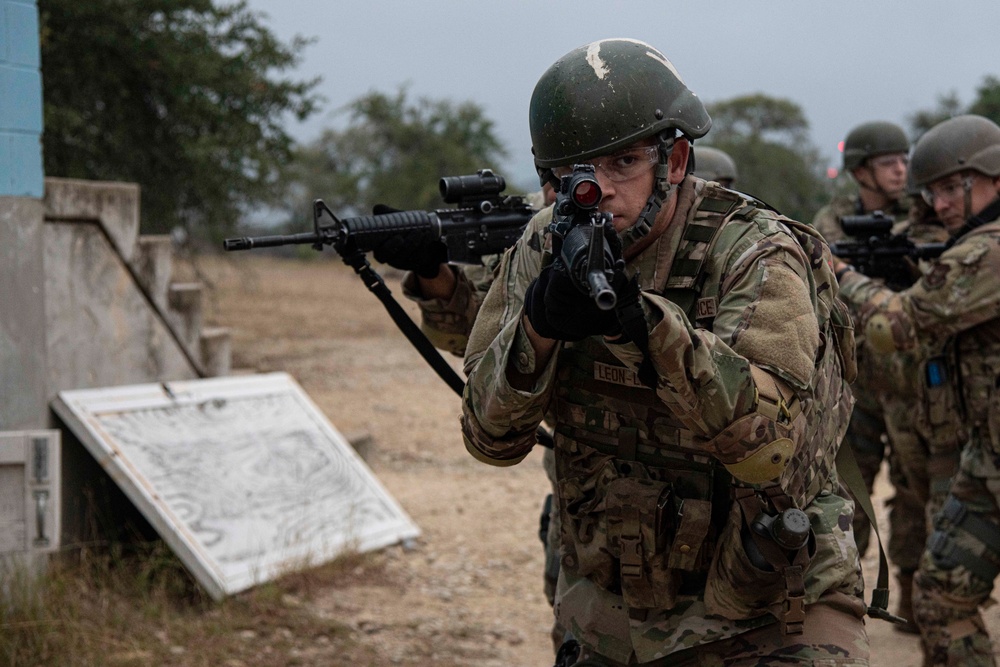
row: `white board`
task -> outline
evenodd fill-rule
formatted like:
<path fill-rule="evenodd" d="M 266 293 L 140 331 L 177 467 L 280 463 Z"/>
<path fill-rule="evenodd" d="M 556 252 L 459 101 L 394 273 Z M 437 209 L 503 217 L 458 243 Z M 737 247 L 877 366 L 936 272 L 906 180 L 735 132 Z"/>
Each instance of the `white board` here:
<path fill-rule="evenodd" d="M 369 468 L 293 379 L 283 372 L 262 375 L 219 378 L 60 392 L 52 406 L 213 598 L 219 599 L 298 568 L 323 563 L 348 550 L 367 551 L 418 536 L 419 529 L 373 475 Z"/>

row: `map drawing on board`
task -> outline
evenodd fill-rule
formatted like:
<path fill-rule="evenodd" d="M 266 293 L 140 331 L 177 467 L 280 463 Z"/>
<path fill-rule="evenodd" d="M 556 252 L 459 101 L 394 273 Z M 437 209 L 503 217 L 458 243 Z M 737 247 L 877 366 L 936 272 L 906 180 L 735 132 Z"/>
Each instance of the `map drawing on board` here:
<path fill-rule="evenodd" d="M 420 535 L 418 528 L 343 437 L 287 373 L 265 374 L 60 392 L 52 407 L 144 515 L 215 600 L 248 588 L 305 565 L 319 565 L 346 551 L 370 551 Z"/>

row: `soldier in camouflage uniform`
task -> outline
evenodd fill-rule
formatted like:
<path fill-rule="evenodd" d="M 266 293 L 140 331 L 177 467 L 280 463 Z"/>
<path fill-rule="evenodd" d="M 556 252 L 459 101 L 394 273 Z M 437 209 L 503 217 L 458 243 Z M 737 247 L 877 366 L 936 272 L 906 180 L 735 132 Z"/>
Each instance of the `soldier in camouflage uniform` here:
<path fill-rule="evenodd" d="M 723 151 L 709 146 L 699 145 L 693 147 L 695 163 L 694 176 L 703 180 L 716 182 L 726 188 L 731 188 L 737 177 L 737 169 L 732 157 Z"/>
<path fill-rule="evenodd" d="M 462 425 L 467 448 L 479 460 L 502 467 L 520 462 L 534 446 L 534 429 L 544 418 L 555 427 L 557 502 L 561 517 L 562 554 L 556 615 L 571 634 L 558 664 L 599 665 L 765 664 L 770 659 L 787 664 L 868 665 L 858 554 L 851 531 L 852 504 L 840 491 L 834 460 L 852 405 L 848 384 L 854 371 L 852 324 L 837 291 L 827 247 L 813 230 L 737 193 L 686 175 L 690 142 L 709 131 L 710 117 L 661 52 L 634 40 L 604 40 L 575 49 L 551 66 L 534 88 L 529 117 L 535 160 L 542 181 L 557 183 L 578 163 L 591 163 L 603 194 L 599 210 L 613 215 L 615 231 L 608 240 L 627 262 L 612 280 L 619 306 L 603 311 L 573 284 L 552 256 L 551 207 L 535 216 L 519 242 L 506 253 L 468 341 Z"/>
<path fill-rule="evenodd" d="M 846 438 L 857 460 L 869 493 L 884 459 L 888 456 L 890 477 L 895 493 L 890 502 L 888 552 L 898 572 L 900 599 L 897 613 L 905 619 L 912 620 L 911 596 L 913 575 L 919 564 L 919 553 L 911 547 L 926 540 L 927 469 L 929 448 L 925 434 L 918 431 L 913 415 L 918 393 L 917 383 L 918 361 L 909 353 L 874 354 L 864 348 L 863 336 L 859 336 L 858 379 L 853 387 L 856 403 Z M 906 194 L 908 140 L 903 129 L 884 120 L 860 124 L 850 132 L 844 142 L 843 167 L 859 186 L 858 195 L 837 197 L 817 214 L 813 224 L 830 244 L 846 237 L 839 220 L 848 215 L 861 215 L 881 211 L 897 220 L 891 233 L 906 234 L 916 243 L 942 242 L 948 234 L 934 216 L 915 217 L 917 212 Z M 865 513 L 856 507 L 854 529 L 861 555 L 867 551 L 870 535 L 870 521 Z M 895 628 L 914 633 L 918 630 L 912 622 Z M 946 480 L 954 471 L 954 464 L 947 468 Z"/>
<path fill-rule="evenodd" d="M 899 226 L 905 225 L 910 205 L 906 192 L 908 140 L 903 130 L 890 122 L 876 121 L 862 124 L 852 129 L 844 141 L 843 158 L 843 171 L 848 172 L 858 185 L 858 193 L 850 196 L 840 195 L 816 214 L 812 224 L 830 244 L 847 238 L 839 221 L 845 216 L 868 214 L 878 210 L 894 218 Z M 859 336 L 858 379 L 852 387 L 856 401 L 845 441 L 852 449 L 870 494 L 877 474 L 885 457 L 886 447 L 882 436 L 886 432 L 885 417 L 879 394 L 891 389 L 883 360 L 865 354 L 862 342 Z M 854 530 L 860 553 L 865 554 L 870 540 L 871 526 L 866 514 L 856 506 Z M 892 514 L 899 518 L 898 507 Z M 894 537 L 900 531 L 892 530 Z"/>
<path fill-rule="evenodd" d="M 894 292 L 840 264 L 841 293 L 858 307 L 869 345 L 880 350 L 915 350 L 925 359 L 920 376 L 924 394 L 930 397 L 925 418 L 929 426 L 956 439 L 965 437 L 959 470 L 952 481 L 948 498 L 938 513 L 915 579 L 914 613 L 923 638 L 926 665 L 992 665 L 996 663 L 977 607 L 989 598 L 1000 566 L 1000 373 L 1000 127 L 986 118 L 971 115 L 952 118 L 934 127 L 917 142 L 912 155 L 912 177 L 951 235 L 947 251 L 925 268 L 919 282 L 903 292 Z M 948 440 L 945 435 L 934 440 L 937 445 Z"/>

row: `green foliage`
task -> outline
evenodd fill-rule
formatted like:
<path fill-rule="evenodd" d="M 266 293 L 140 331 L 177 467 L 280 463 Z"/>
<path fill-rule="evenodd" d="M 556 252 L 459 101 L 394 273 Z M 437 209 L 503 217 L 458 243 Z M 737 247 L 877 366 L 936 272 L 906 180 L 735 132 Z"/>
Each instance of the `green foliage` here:
<path fill-rule="evenodd" d="M 1000 78 L 993 76 L 986 76 L 977 91 L 977 99 L 969 106 L 968 113 L 981 115 L 990 119 L 999 124 L 1000 124 Z"/>
<path fill-rule="evenodd" d="M 711 145 L 728 153 L 736 163 L 739 177 L 735 184 L 737 189 L 760 198 L 792 218 L 809 221 L 829 197 L 819 153 L 808 139 L 809 126 L 802 109 L 790 100 L 773 98 L 762 94 L 753 94 L 711 104 L 707 107 L 714 123 L 707 139 Z"/>
<path fill-rule="evenodd" d="M 469 174 L 487 166 L 503 174 L 498 165 L 507 152 L 494 134 L 493 122 L 486 117 L 481 107 L 472 102 L 458 104 L 445 100 L 420 99 L 415 103 L 409 102 L 405 88 L 393 96 L 372 92 L 352 102 L 343 110 L 350 117 L 344 130 L 327 129 L 319 139 L 298 150 L 287 173 L 288 183 L 284 206 L 295 221 L 290 224 L 299 228 L 308 225 L 312 199 L 322 198 L 332 210 L 345 215 L 367 215 L 377 202 L 401 209 L 436 209 L 444 205 L 438 190 L 438 179 L 443 176 Z"/>
<path fill-rule="evenodd" d="M 909 117 L 912 137 L 916 139 L 935 125 L 949 118 L 964 114 L 976 114 L 989 118 L 1000 125 L 1000 78 L 987 74 L 976 91 L 976 98 L 967 108 L 963 105 L 956 92 L 938 96 L 936 108 L 929 110 L 919 110 Z"/>
<path fill-rule="evenodd" d="M 313 91 L 317 82 L 274 77 L 296 65 L 305 40 L 296 37 L 288 46 L 278 41 L 243 1 L 223 6 L 208 0 L 39 0 L 44 91 L 44 159 L 47 176 L 138 182 L 142 188 L 142 218 L 144 231 L 166 231 L 179 224 L 193 231 L 210 229 L 217 234 L 231 228 L 246 208 L 269 200 L 277 192 L 279 167 L 290 155 L 292 141 L 282 126 L 289 115 L 302 119 L 313 113 L 318 100 Z"/>

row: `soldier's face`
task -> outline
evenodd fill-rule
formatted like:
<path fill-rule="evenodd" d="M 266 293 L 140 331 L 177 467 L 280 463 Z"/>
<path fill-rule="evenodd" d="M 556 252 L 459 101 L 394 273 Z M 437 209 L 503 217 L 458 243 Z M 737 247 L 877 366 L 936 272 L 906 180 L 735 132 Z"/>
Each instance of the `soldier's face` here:
<path fill-rule="evenodd" d="M 603 194 L 599 207 L 600 212 L 612 213 L 614 227 L 620 233 L 635 224 L 653 190 L 655 178 L 655 163 L 650 165 L 635 176 L 627 180 L 612 180 L 600 169 L 596 169 L 596 175 Z M 676 184 L 683 180 L 689 152 L 689 144 L 684 140 L 677 140 L 669 161 L 670 166 L 669 179 L 671 183 Z M 654 145 L 653 139 L 636 143 L 632 148 L 643 148 Z M 668 202 L 673 205 L 674 197 Z"/>
<path fill-rule="evenodd" d="M 908 160 L 906 153 L 896 153 L 876 156 L 869 160 L 868 165 L 876 185 L 891 198 L 898 198 L 902 196 L 906 187 Z"/>
<path fill-rule="evenodd" d="M 997 197 L 1000 179 L 992 179 L 975 171 L 963 174 L 954 174 L 931 183 L 926 189 L 932 196 L 934 210 L 948 231 L 953 233 L 961 228 L 968 218 L 979 213 Z M 966 193 L 968 193 L 968 207 L 966 207 L 967 200 Z"/>

